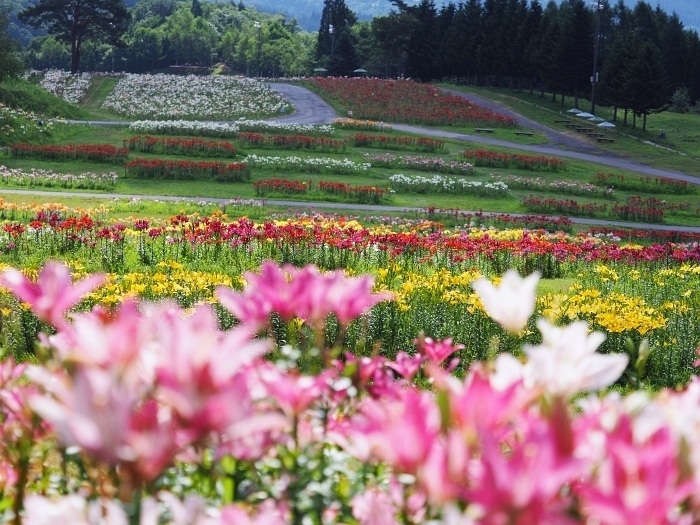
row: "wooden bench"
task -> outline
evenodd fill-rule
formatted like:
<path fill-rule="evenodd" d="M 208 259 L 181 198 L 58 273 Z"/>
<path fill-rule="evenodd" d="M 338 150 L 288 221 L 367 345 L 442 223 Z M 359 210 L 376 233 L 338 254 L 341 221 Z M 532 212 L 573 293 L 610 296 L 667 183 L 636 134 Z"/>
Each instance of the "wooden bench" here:
<path fill-rule="evenodd" d="M 586 132 L 593 131 L 593 128 L 591 128 L 583 127 L 579 126 L 574 129 L 578 132 Z"/>
<path fill-rule="evenodd" d="M 556 123 L 571 123 L 571 120 L 567 119 L 565 120 L 561 120 L 557 119 L 553 121 Z"/>
<path fill-rule="evenodd" d="M 475 128 L 475 131 L 479 133 L 494 133 L 494 129 L 480 128 Z"/>
<path fill-rule="evenodd" d="M 597 137 L 596 141 L 597 140 L 599 142 L 607 142 L 614 143 L 615 141 L 615 139 L 603 137 Z"/>
<path fill-rule="evenodd" d="M 565 125 L 565 127 L 570 128 L 575 128 L 579 127 L 579 124 L 569 123 Z"/>
<path fill-rule="evenodd" d="M 515 135 L 533 136 L 533 132 L 521 131 L 515 131 Z"/>

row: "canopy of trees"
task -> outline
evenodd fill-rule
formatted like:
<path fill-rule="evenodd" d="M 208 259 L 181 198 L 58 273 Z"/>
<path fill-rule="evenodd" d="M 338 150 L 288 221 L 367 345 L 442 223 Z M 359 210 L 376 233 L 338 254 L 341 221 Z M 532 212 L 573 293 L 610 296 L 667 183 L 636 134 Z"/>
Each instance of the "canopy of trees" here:
<path fill-rule="evenodd" d="M 215 2 L 204 0 L 138 0 L 130 11 L 131 17 L 122 48 L 114 48 L 110 42 L 82 39 L 81 70 L 111 70 L 138 72 L 162 70 L 171 66 L 211 66 L 222 63 L 234 73 L 270 76 L 314 75 L 314 69 L 325 68 L 332 75 L 352 75 L 356 68 L 365 68 L 369 75 L 389 77 L 403 76 L 427 81 L 450 78 L 462 82 L 550 92 L 562 105 L 579 103 L 579 97 L 591 97 L 596 10 L 589 0 L 564 0 L 542 4 L 542 0 L 466 0 L 437 7 L 434 0 L 421 0 L 416 4 L 394 0 L 392 13 L 361 22 L 342 0 L 325 0 L 317 33 L 302 32 L 296 20 L 259 12 L 239 1 Z M 600 0 L 599 48 L 597 70 L 600 80 L 596 87 L 596 100 L 641 117 L 666 108 L 673 92 L 685 87 L 692 104 L 700 100 L 700 39 L 696 32 L 684 28 L 679 18 L 641 0 L 631 9 L 621 0 Z M 27 67 L 68 67 L 74 57 L 65 37 L 49 27 L 49 34 L 33 37 L 22 53 Z M 115 2 L 119 0 L 40 0 L 44 2 Z"/>

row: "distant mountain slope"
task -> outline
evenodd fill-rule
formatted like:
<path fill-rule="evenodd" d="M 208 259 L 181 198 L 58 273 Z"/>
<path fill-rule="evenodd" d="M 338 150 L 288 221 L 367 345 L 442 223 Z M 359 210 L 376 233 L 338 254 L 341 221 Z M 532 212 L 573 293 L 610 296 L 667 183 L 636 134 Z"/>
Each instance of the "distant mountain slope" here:
<path fill-rule="evenodd" d="M 244 0 L 244 3 L 253 5 L 264 11 L 273 13 L 282 12 L 288 16 L 297 18 L 299 25 L 308 31 L 317 31 L 320 24 L 320 18 L 323 7 L 323 0 L 286 0 L 282 3 L 278 0 Z M 665 12 L 670 14 L 675 11 L 685 26 L 694 28 L 700 33 L 700 0 L 646 0 L 654 9 L 658 3 Z M 357 14 L 360 20 L 367 20 L 379 15 L 387 14 L 393 7 L 389 0 L 346 0 L 347 5 Z M 633 8 L 637 0 L 625 0 L 626 4 Z M 448 0 L 434 0 L 437 6 L 448 3 Z M 420 0 L 406 0 L 408 4 L 417 4 Z M 541 0 L 542 5 L 546 4 L 548 0 Z M 615 0 L 610 0 L 611 4 L 615 4 Z M 455 3 L 460 3 L 456 0 L 451 0 Z"/>

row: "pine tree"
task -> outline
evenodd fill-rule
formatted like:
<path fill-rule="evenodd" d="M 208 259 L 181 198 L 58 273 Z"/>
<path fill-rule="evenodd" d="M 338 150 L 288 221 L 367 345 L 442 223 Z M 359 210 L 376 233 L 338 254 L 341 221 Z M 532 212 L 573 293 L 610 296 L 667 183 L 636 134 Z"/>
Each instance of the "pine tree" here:
<path fill-rule="evenodd" d="M 19 76 L 22 72 L 24 68 L 22 63 L 15 52 L 19 47 L 19 42 L 15 41 L 10 35 L 7 29 L 9 18 L 6 13 L 0 12 L 0 47 L 3 51 L 0 55 L 0 82 Z"/>
<path fill-rule="evenodd" d="M 645 41 L 637 49 L 636 55 L 626 72 L 625 87 L 626 94 L 629 98 L 629 106 L 636 116 L 643 115 L 643 130 L 646 130 L 646 119 L 647 115 L 663 111 L 668 108 L 670 101 L 669 85 L 663 65 L 661 53 L 657 46 L 649 41 Z"/>
<path fill-rule="evenodd" d="M 194 17 L 197 18 L 203 16 L 203 10 L 201 4 L 199 0 L 192 0 L 191 8 L 191 12 Z"/>
<path fill-rule="evenodd" d="M 71 48 L 71 73 L 75 73 L 79 70 L 81 47 L 84 42 L 91 41 L 105 43 L 115 46 L 123 46 L 121 38 L 126 31 L 130 17 L 126 5 L 123 0 L 41 0 L 36 4 L 29 7 L 19 13 L 18 18 L 23 22 L 36 28 L 46 27 L 49 34 L 69 44 Z"/>

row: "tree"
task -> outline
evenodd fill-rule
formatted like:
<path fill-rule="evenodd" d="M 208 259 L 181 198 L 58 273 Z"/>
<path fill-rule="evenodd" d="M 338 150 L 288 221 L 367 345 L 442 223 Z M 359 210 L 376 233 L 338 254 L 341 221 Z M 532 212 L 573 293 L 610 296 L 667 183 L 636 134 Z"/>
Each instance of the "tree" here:
<path fill-rule="evenodd" d="M 669 92 L 669 86 L 663 65 L 661 53 L 658 47 L 649 41 L 645 41 L 638 47 L 636 55 L 629 67 L 626 79 L 626 90 L 629 97 L 629 106 L 635 116 L 639 115 L 643 116 L 643 130 L 646 130 L 646 118 L 648 114 L 657 113 L 667 109 L 670 101 Z"/>
<path fill-rule="evenodd" d="M 14 78 L 21 74 L 24 68 L 22 62 L 17 56 L 16 51 L 18 48 L 18 42 L 11 38 L 7 30 L 9 19 L 6 13 L 0 12 L 0 47 L 3 51 L 0 55 L 0 82 L 10 78 Z"/>
<path fill-rule="evenodd" d="M 192 0 L 191 8 L 191 12 L 194 17 L 197 18 L 201 17 L 204 13 L 201 4 L 199 0 Z"/>
<path fill-rule="evenodd" d="M 318 34 L 316 53 L 318 61 L 327 62 L 334 53 L 338 38 L 340 34 L 346 26 L 352 26 L 356 23 L 357 19 L 356 15 L 347 7 L 344 0 L 325 0 Z"/>
<path fill-rule="evenodd" d="M 19 20 L 35 28 L 47 26 L 48 33 L 69 44 L 71 49 L 71 73 L 77 73 L 80 68 L 80 54 L 82 45 L 87 41 L 96 41 L 118 47 L 123 45 L 121 38 L 127 29 L 129 14 L 123 0 L 40 0 L 37 4 L 24 10 L 19 13 Z"/>

